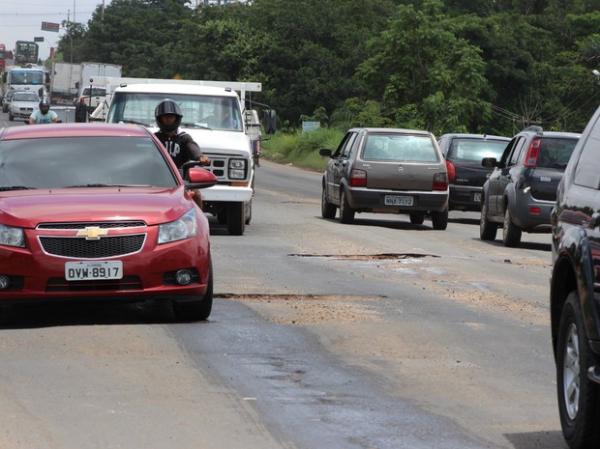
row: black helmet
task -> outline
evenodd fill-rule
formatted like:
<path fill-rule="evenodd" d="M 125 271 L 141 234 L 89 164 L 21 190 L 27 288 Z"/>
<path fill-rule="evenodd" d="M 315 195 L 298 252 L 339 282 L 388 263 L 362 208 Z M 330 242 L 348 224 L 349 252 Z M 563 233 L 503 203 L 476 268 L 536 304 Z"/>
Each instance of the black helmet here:
<path fill-rule="evenodd" d="M 42 114 L 47 114 L 50 108 L 50 104 L 45 100 L 42 100 L 39 104 L 39 109 Z"/>
<path fill-rule="evenodd" d="M 158 126 L 162 132 L 172 132 L 177 130 L 181 123 L 183 115 L 179 106 L 176 102 L 170 99 L 165 99 L 158 104 L 155 110 L 155 115 L 156 121 Z M 170 125 L 166 125 L 161 122 L 160 118 L 165 115 L 175 115 L 176 119 L 174 123 Z"/>

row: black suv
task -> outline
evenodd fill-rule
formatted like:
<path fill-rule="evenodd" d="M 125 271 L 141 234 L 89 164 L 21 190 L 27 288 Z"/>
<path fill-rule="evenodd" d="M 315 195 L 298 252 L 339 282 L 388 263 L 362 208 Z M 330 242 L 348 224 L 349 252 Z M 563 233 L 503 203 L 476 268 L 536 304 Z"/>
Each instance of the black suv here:
<path fill-rule="evenodd" d="M 572 449 L 596 449 L 600 447 L 600 131 L 600 107 L 585 130 L 570 160 L 558 189 L 556 206 L 552 212 L 552 245 L 553 267 L 550 293 L 552 338 L 557 371 L 557 387 L 560 416 L 564 436 Z"/>
<path fill-rule="evenodd" d="M 511 139 L 506 137 L 474 134 L 444 134 L 438 142 L 446 161 L 450 187 L 449 209 L 480 211 L 481 207 L 482 187 L 492 169 L 482 167 L 482 160 L 487 157 L 494 157 L 499 160 L 504 150 Z"/>
<path fill-rule="evenodd" d="M 539 127 L 529 127 L 514 137 L 507 146 L 499 162 L 494 158 L 484 158 L 482 164 L 486 167 L 495 167 L 483 188 L 482 209 L 480 223 L 480 236 L 482 240 L 494 240 L 499 226 L 503 226 L 503 241 L 505 246 L 514 247 L 519 245 L 522 232 L 539 232 L 550 231 L 550 215 L 556 200 L 556 190 L 571 155 L 580 137 L 580 134 L 561 132 L 545 132 Z"/>

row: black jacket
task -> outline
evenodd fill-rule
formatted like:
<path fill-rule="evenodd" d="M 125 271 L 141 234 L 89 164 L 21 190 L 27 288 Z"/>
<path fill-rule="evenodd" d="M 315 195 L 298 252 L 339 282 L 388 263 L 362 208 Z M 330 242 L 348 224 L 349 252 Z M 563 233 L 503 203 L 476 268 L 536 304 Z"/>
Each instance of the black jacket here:
<path fill-rule="evenodd" d="M 185 163 L 191 160 L 197 160 L 202 156 L 202 152 L 191 136 L 184 132 L 179 132 L 174 136 L 168 135 L 160 131 L 154 134 L 162 142 L 177 166 L 179 168 Z"/>

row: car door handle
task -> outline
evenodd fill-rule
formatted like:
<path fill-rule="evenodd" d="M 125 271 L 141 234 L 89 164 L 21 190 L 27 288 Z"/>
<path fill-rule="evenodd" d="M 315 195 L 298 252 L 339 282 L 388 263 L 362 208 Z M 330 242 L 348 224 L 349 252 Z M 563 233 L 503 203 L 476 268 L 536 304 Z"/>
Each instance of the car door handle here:
<path fill-rule="evenodd" d="M 588 225 L 590 229 L 591 228 L 594 229 L 600 226 L 600 213 L 597 212 L 593 214 L 590 221 Z"/>

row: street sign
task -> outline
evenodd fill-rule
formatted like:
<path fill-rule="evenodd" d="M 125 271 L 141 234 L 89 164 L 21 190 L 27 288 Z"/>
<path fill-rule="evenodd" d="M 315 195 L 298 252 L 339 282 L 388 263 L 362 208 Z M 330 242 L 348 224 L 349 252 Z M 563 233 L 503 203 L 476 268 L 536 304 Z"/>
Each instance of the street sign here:
<path fill-rule="evenodd" d="M 44 37 L 42 36 L 40 37 L 34 37 L 34 42 L 44 42 Z"/>
<path fill-rule="evenodd" d="M 41 25 L 41 30 L 45 31 L 58 32 L 59 32 L 60 28 L 60 24 L 56 23 L 48 22 L 42 22 Z"/>

